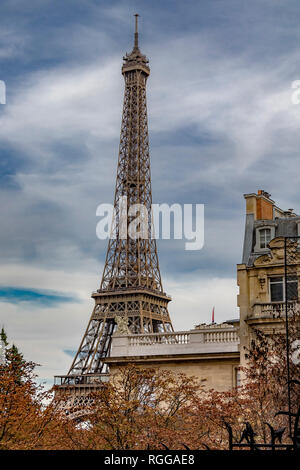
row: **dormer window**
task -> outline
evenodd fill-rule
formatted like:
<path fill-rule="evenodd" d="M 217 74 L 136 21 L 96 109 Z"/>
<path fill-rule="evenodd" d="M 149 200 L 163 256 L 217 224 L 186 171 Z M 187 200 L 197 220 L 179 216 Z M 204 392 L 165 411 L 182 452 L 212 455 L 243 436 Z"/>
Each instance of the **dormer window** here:
<path fill-rule="evenodd" d="M 259 232 L 259 243 L 260 249 L 264 249 L 267 248 L 268 243 L 271 241 L 271 230 L 270 228 L 266 228 L 264 229 L 260 229 Z"/>
<path fill-rule="evenodd" d="M 275 237 L 275 225 L 269 224 L 268 225 L 264 223 L 264 225 L 261 225 L 256 228 L 255 237 L 255 241 L 254 252 L 257 253 L 262 252 L 266 252 L 267 249 L 268 251 L 268 245 Z"/>

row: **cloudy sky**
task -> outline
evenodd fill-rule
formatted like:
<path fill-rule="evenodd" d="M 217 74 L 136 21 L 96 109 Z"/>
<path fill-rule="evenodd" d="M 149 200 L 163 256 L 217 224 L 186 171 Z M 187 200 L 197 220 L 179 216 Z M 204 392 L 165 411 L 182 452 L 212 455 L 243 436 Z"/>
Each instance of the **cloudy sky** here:
<path fill-rule="evenodd" d="M 291 0 L 187 0 L 135 0 L 2 0 L 0 20 L 0 79 L 6 82 L 7 103 L 0 106 L 0 255 L 0 322 L 28 359 L 40 363 L 39 376 L 50 383 L 53 375 L 66 373 L 93 308 L 90 292 L 99 286 L 107 243 L 96 238 L 96 209 L 99 203 L 113 201 L 122 107 L 123 81 L 120 70 L 124 53 L 131 50 L 133 41 L 133 13 L 140 13 L 140 47 L 150 60 L 151 74 L 148 83 L 148 106 L 152 169 L 153 200 L 157 203 L 205 203 L 205 247 L 199 251 L 185 251 L 183 241 L 159 240 L 158 245 L 164 288 L 173 298 L 170 309 L 175 329 L 190 329 L 197 323 L 210 321 L 213 304 L 217 322 L 237 317 L 236 298 L 236 265 L 241 259 L 244 225 L 244 193 L 266 189 L 281 207 L 299 209 L 298 190 L 299 186 L 300 106 L 291 103 L 292 81 L 300 79 L 300 2 Z"/>

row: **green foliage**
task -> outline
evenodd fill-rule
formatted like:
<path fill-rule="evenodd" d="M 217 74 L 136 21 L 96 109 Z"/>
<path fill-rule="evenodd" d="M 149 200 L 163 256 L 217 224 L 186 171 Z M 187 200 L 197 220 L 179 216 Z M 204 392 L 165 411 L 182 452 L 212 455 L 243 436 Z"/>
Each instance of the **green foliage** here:
<path fill-rule="evenodd" d="M 0 334 L 0 338 L 2 341 L 5 347 L 8 346 L 7 335 L 3 327 L 2 328 Z"/>

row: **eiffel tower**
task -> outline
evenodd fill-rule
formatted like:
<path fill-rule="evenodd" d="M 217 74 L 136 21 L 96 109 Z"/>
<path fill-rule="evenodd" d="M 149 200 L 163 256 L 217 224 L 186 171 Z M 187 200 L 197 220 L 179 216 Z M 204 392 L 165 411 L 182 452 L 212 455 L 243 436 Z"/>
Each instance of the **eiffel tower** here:
<path fill-rule="evenodd" d="M 151 206 L 152 200 L 149 147 L 146 96 L 146 84 L 150 71 L 147 57 L 140 52 L 138 41 L 138 15 L 135 15 L 135 30 L 133 51 L 123 58 L 122 74 L 125 80 L 125 88 L 114 205 L 114 216 L 112 226 L 113 237 L 109 239 L 106 259 L 100 288 L 91 295 L 95 302 L 95 306 L 77 353 L 66 376 L 61 376 L 60 386 L 73 385 L 95 386 L 109 372 L 104 358 L 109 357 L 112 337 L 117 328 L 118 319 L 126 322 L 129 334 L 138 334 L 174 331 L 168 312 L 168 302 L 172 299 L 163 292 L 157 252 L 156 241 L 153 235 Z M 133 219 L 130 210 L 135 204 L 142 204 L 144 208 L 144 227 L 143 236 L 131 237 L 126 229 L 124 237 L 124 219 L 128 228 Z M 124 218 L 124 201 L 126 201 L 125 214 Z"/>

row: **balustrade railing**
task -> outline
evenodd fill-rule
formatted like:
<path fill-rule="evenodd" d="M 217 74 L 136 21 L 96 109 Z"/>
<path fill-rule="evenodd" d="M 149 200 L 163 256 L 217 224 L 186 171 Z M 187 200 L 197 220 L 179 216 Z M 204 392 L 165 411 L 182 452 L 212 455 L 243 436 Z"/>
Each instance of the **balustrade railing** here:
<path fill-rule="evenodd" d="M 279 318 L 283 318 L 285 315 L 285 311 L 286 307 L 285 302 L 279 302 L 277 303 L 265 303 L 257 304 L 253 305 L 252 310 L 250 317 L 254 317 L 257 318 L 262 317 Z M 295 301 L 291 301 L 286 304 L 291 313 L 296 310 L 300 308 L 300 304 Z"/>
<path fill-rule="evenodd" d="M 161 333 L 153 334 L 137 335 L 133 335 L 129 336 L 129 346 L 142 346 L 160 344 L 188 344 L 190 341 L 190 332 L 183 332 L 181 333 Z"/>
<path fill-rule="evenodd" d="M 229 343 L 240 342 L 236 328 L 231 330 L 227 329 L 224 331 L 210 331 L 204 332 L 200 330 L 193 332 L 182 332 L 143 334 L 144 335 L 137 334 L 128 336 L 129 344 L 130 347 L 135 346 L 142 346 L 164 344 L 177 344 L 179 345 L 191 343 L 191 338 L 193 338 L 193 342 L 206 343 Z"/>
<path fill-rule="evenodd" d="M 225 331 L 205 332 L 204 335 L 204 342 L 207 343 L 225 343 L 238 342 L 239 338 L 236 330 L 231 330 L 233 331 Z"/>
<path fill-rule="evenodd" d="M 55 376 L 54 379 L 54 384 L 57 385 L 85 385 L 89 386 L 96 385 L 101 383 L 106 382 L 109 380 L 109 374 L 84 374 L 82 375 L 73 375 Z"/>

